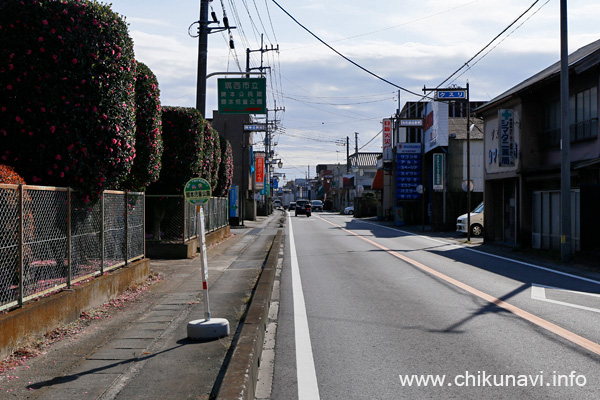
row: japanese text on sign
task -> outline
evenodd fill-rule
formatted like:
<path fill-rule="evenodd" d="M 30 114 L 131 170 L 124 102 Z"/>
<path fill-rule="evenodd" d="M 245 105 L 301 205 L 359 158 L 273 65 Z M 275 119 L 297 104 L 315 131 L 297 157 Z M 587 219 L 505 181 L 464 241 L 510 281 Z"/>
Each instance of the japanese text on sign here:
<path fill-rule="evenodd" d="M 266 114 L 266 79 L 262 78 L 236 78 L 232 79 L 218 79 L 218 99 L 219 113 L 226 114 Z"/>
<path fill-rule="evenodd" d="M 397 157 L 396 200 L 415 200 L 420 199 L 421 195 L 417 192 L 417 188 L 421 183 L 421 145 L 410 143 L 399 143 L 397 147 Z"/>
<path fill-rule="evenodd" d="M 265 184 L 264 180 L 264 166 L 265 158 L 264 153 L 256 153 L 255 156 L 255 175 L 256 189 L 263 189 Z"/>
<path fill-rule="evenodd" d="M 383 155 L 385 160 L 392 160 L 392 148 L 393 144 L 392 133 L 392 119 L 383 119 Z"/>
<path fill-rule="evenodd" d="M 515 166 L 515 152 L 514 129 L 513 110 L 509 109 L 502 109 L 498 112 L 500 116 L 499 121 L 499 129 L 500 161 L 499 165 L 504 167 L 509 166 Z"/>

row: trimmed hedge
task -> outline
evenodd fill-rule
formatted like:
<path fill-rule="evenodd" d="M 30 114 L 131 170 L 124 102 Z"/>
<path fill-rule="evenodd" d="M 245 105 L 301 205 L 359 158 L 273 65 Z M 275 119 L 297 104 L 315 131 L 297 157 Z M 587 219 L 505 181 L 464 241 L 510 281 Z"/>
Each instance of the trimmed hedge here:
<path fill-rule="evenodd" d="M 214 193 L 215 196 L 220 197 L 226 197 L 229 195 L 229 191 L 231 187 L 233 176 L 233 157 L 231 145 L 223 136 L 220 136 L 221 158 L 218 173 L 218 183 Z"/>
<path fill-rule="evenodd" d="M 163 144 L 162 167 L 159 179 L 148 188 L 148 192 L 159 194 L 176 194 L 183 193 L 185 183 L 193 177 L 200 176 L 203 170 L 203 142 L 206 123 L 199 111 L 193 108 L 175 107 L 162 107 L 162 134 Z"/>
<path fill-rule="evenodd" d="M 135 138 L 135 159 L 129 177 L 123 186 L 125 190 L 143 191 L 152 183 L 158 179 L 161 168 L 161 159 L 163 150 L 160 94 L 157 77 L 144 63 L 137 62 L 135 89 L 136 121 Z"/>
<path fill-rule="evenodd" d="M 213 193 L 214 192 L 218 182 L 218 178 L 219 166 L 221 158 L 221 152 L 218 132 L 207 122 L 204 131 L 204 147 L 201 177 L 210 182 Z"/>
<path fill-rule="evenodd" d="M 133 46 L 125 21 L 107 5 L 94 2 L 74 0 L 59 1 L 53 0 L 0 1 L 0 112 L 0 161 L 12 166 L 30 183 L 55 186 L 69 186 L 92 196 L 86 200 L 93 200 L 104 190 L 118 187 L 129 173 L 135 156 L 134 145 L 135 112 L 134 103 L 134 84 L 135 70 Z"/>

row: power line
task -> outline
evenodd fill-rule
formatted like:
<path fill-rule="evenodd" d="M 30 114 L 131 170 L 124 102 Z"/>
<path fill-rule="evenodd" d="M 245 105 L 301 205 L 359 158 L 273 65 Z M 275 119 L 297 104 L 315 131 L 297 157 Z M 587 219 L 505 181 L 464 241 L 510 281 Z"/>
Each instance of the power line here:
<path fill-rule="evenodd" d="M 535 0 L 533 4 L 529 7 L 518 17 L 508 26 L 503 30 L 496 36 L 485 46 L 466 62 L 457 70 L 436 87 L 440 87 L 448 81 L 455 75 L 464 68 L 468 66 L 470 62 L 474 59 L 486 49 L 490 46 L 503 34 L 507 31 L 514 25 L 526 14 L 541 0 Z"/>
<path fill-rule="evenodd" d="M 324 45 L 344 59 L 357 67 L 378 79 L 388 84 L 406 92 L 418 96 L 422 96 L 422 94 L 418 94 L 412 91 L 398 85 L 384 78 L 365 68 L 347 57 L 328 44 L 298 21 L 280 5 L 278 4 L 276 0 L 272 0 L 281 10 L 297 24 L 319 41 Z"/>
<path fill-rule="evenodd" d="M 519 25 L 517 26 L 506 36 L 493 47 L 484 54 L 476 61 L 472 64 L 466 63 L 467 70 L 470 70 L 478 63 L 509 37 L 517 30 L 536 14 L 545 6 L 549 3 L 550 0 L 548 0 L 543 4 L 532 14 Z M 464 71 L 464 72 L 457 76 L 454 81 L 467 72 L 468 71 Z"/>
<path fill-rule="evenodd" d="M 377 134 L 364 145 L 360 148 L 358 149 L 361 150 L 367 146 L 382 133 L 382 130 L 380 130 Z"/>

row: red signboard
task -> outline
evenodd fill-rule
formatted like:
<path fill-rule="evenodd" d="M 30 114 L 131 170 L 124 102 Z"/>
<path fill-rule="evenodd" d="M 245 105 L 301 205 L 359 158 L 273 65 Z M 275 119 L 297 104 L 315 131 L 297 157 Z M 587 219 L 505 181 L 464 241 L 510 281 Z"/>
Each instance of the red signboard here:
<path fill-rule="evenodd" d="M 255 174 L 256 188 L 254 189 L 263 189 L 264 187 L 264 166 L 265 158 L 264 154 L 256 153 L 255 154 Z"/>
<path fill-rule="evenodd" d="M 392 120 L 390 119 L 384 119 L 383 122 L 383 147 L 384 149 L 392 147 Z"/>
<path fill-rule="evenodd" d="M 383 119 L 383 129 L 382 127 L 383 134 L 383 156 L 384 160 L 390 160 L 392 157 L 392 149 L 393 145 L 392 132 L 392 119 Z"/>

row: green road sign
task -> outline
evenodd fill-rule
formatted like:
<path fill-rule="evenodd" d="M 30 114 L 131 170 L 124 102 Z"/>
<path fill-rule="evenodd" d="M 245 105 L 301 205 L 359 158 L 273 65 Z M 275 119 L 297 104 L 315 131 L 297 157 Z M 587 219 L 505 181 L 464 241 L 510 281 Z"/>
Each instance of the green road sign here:
<path fill-rule="evenodd" d="M 193 178 L 187 182 L 184 189 L 184 194 L 185 200 L 193 204 L 205 203 L 211 197 L 212 193 L 210 184 L 207 180 L 200 178 Z"/>
<path fill-rule="evenodd" d="M 218 108 L 219 114 L 266 114 L 266 78 L 227 78 L 225 79 L 218 79 Z"/>
<path fill-rule="evenodd" d="M 433 155 L 433 190 L 439 191 L 444 189 L 444 153 L 437 153 Z"/>

